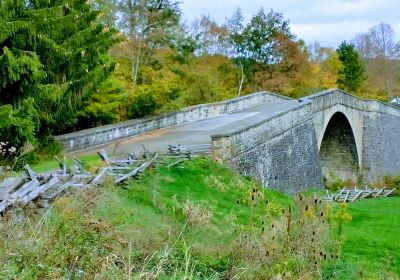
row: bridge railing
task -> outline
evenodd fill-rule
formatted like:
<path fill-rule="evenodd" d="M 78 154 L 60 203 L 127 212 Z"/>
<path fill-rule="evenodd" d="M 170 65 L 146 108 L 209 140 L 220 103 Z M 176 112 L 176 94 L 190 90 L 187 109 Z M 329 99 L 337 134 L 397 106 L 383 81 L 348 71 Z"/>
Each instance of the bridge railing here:
<path fill-rule="evenodd" d="M 110 143 L 114 141 L 135 136 L 140 134 L 158 129 L 164 128 L 208 118 L 243 110 L 260 104 L 267 103 L 276 102 L 284 100 L 291 100 L 289 98 L 268 92 L 260 92 L 237 98 L 214 103 L 202 104 L 185 108 L 181 110 L 154 117 L 130 120 L 125 122 L 94 128 L 79 131 L 54 137 L 54 139 L 62 143 L 65 152 L 71 152 L 94 147 Z"/>
<path fill-rule="evenodd" d="M 329 90 L 323 91 L 303 98 L 303 100 L 312 100 L 313 104 L 314 111 L 322 110 L 331 106 L 339 104 L 343 105 L 350 108 L 364 111 L 369 112 L 376 112 L 388 114 L 396 116 L 400 116 L 400 111 L 399 107 L 393 105 L 379 100 L 373 99 L 363 99 L 359 97 L 353 95 L 339 89 L 331 89 Z"/>

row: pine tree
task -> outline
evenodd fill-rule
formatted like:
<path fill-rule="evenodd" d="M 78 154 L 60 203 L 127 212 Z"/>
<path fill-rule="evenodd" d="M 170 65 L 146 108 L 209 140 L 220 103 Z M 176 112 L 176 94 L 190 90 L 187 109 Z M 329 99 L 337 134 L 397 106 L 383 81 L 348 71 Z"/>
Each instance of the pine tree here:
<path fill-rule="evenodd" d="M 37 135 L 45 136 L 51 133 L 58 133 L 72 128 L 76 121 L 76 116 L 83 103 L 94 91 L 97 85 L 108 77 L 114 67 L 107 53 L 110 47 L 120 41 L 115 30 L 100 24 L 101 11 L 93 9 L 89 1 L 75 0 L 1 0 L 0 5 L 0 113 L 6 109 L 18 110 L 22 104 L 29 103 L 33 106 L 34 110 L 30 110 L 31 115 L 24 116 L 31 121 L 29 125 Z M 0 125 L 0 133 L 5 135 L 8 128 Z M 29 135 L 26 140 L 33 138 Z"/>
<path fill-rule="evenodd" d="M 344 40 L 336 51 L 343 66 L 339 71 L 338 76 L 338 80 L 337 82 L 340 89 L 346 90 L 353 93 L 357 93 L 360 89 L 363 83 L 366 79 L 365 68 L 356 49 L 354 45 L 347 43 Z"/>

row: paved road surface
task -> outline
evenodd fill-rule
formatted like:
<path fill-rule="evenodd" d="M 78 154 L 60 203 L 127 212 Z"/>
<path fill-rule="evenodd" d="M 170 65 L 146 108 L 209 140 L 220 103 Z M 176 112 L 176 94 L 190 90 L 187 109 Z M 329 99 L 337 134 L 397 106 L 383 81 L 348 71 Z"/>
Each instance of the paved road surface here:
<path fill-rule="evenodd" d="M 128 152 L 135 153 L 143 151 L 142 144 L 150 151 L 166 151 L 169 145 L 191 145 L 211 143 L 211 135 L 221 134 L 235 131 L 266 119 L 272 116 L 299 106 L 298 100 L 286 100 L 279 102 L 262 104 L 245 110 L 225 115 L 210 118 L 154 131 L 122 140 L 110 144 L 89 149 L 79 153 L 84 153 L 96 151 L 103 148 L 109 153 L 113 153 L 114 149 L 118 153 L 126 153 Z"/>

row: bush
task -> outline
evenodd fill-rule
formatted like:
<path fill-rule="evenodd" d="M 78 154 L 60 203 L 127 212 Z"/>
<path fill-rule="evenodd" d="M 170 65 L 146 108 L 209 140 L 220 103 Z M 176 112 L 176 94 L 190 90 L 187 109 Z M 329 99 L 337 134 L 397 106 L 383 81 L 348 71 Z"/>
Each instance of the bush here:
<path fill-rule="evenodd" d="M 105 81 L 101 83 L 95 93 L 91 96 L 89 100 L 84 103 L 84 107 L 80 113 L 79 111 L 79 119 L 77 128 L 82 129 L 115 123 L 126 119 L 126 109 L 124 105 L 127 95 L 124 89 L 114 77 L 110 77 Z"/>
<path fill-rule="evenodd" d="M 162 106 L 157 101 L 157 94 L 151 86 L 141 86 L 137 88 L 137 89 L 134 97 L 129 101 L 128 108 L 128 117 L 131 118 L 143 117 L 143 116 L 151 114 Z"/>
<path fill-rule="evenodd" d="M 62 148 L 61 144 L 57 141 L 51 139 L 47 139 L 49 140 L 47 141 L 38 148 L 37 156 L 41 159 L 39 160 L 49 160 L 54 158 L 54 156 L 57 156 L 62 154 Z"/>
<path fill-rule="evenodd" d="M 19 149 L 17 149 L 13 146 L 7 142 L 0 142 L 0 164 L 5 166 L 2 171 L 16 171 L 20 170 L 28 163 L 36 163 L 38 160 L 38 158 L 34 151 L 35 147 L 29 142 L 27 142 Z"/>

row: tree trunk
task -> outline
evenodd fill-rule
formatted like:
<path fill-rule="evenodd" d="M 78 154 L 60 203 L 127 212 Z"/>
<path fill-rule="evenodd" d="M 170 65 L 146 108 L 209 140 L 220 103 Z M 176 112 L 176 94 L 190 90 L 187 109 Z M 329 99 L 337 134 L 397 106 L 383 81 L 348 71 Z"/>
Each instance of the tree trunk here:
<path fill-rule="evenodd" d="M 239 65 L 241 69 L 241 79 L 239 83 L 239 86 L 237 96 L 239 98 L 241 94 L 242 89 L 245 75 L 244 74 L 244 69 L 242 63 L 239 63 Z"/>

